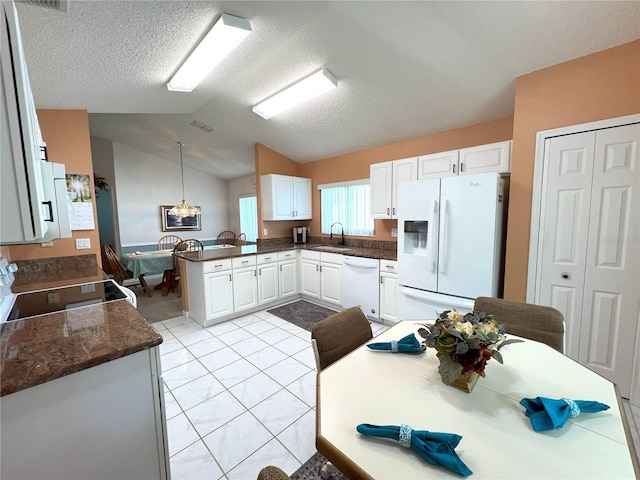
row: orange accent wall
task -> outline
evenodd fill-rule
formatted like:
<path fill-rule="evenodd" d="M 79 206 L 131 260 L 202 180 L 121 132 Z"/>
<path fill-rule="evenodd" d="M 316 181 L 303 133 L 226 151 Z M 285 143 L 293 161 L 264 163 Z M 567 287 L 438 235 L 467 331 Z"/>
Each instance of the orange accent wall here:
<path fill-rule="evenodd" d="M 89 175 L 93 180 L 93 169 L 90 145 L 90 137 L 87 110 L 37 110 L 38 119 L 43 138 L 47 145 L 48 155 L 50 161 L 64 164 L 66 173 L 83 174 Z M 80 255 L 95 254 L 99 265 L 101 264 L 99 237 L 95 200 L 93 204 L 95 225 L 95 229 L 88 231 L 72 231 L 72 238 L 54 240 L 52 247 L 43 247 L 40 243 L 34 244 L 7 246 L 2 249 L 3 254 L 13 261 L 31 259 L 49 258 Z M 75 238 L 90 238 L 91 248 L 79 250 L 75 248 Z M 95 191 L 91 180 L 92 198 L 95 198 Z"/>
<path fill-rule="evenodd" d="M 514 116 L 512 161 L 506 260 L 504 298 L 516 301 L 524 301 L 526 297 L 529 243 L 536 136 L 537 132 L 556 128 L 640 113 L 640 39 L 633 42 L 543 69 L 517 78 Z"/>
<path fill-rule="evenodd" d="M 513 117 L 507 117 L 502 119 L 425 136 L 409 140 L 363 150 L 300 165 L 299 175 L 305 177 L 312 178 L 313 192 L 312 191 L 313 219 L 310 223 L 312 235 L 319 235 L 320 229 L 320 193 L 317 189 L 317 185 L 329 183 L 369 178 L 370 172 L 369 168 L 371 164 L 474 146 L 508 140 L 512 138 Z M 397 240 L 391 234 L 391 229 L 397 227 L 397 220 L 376 220 L 375 231 L 375 240 L 393 241 Z"/>
<path fill-rule="evenodd" d="M 257 196 L 258 220 L 259 231 L 258 232 L 258 238 L 264 239 L 286 237 L 291 237 L 293 226 L 309 226 L 309 220 L 273 221 L 262 221 L 261 188 L 260 179 L 261 175 L 272 174 L 277 174 L 295 176 L 303 176 L 300 169 L 301 165 L 297 163 L 293 160 L 275 151 L 264 145 L 257 143 L 255 147 L 256 194 Z M 263 235 L 265 227 L 268 231 L 268 235 Z"/>

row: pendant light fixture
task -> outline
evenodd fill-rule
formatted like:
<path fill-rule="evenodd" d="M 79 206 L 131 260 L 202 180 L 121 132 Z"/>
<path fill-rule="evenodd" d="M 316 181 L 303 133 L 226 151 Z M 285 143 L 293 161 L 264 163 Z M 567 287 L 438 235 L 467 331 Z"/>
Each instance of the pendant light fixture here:
<path fill-rule="evenodd" d="M 201 213 L 200 208 L 187 204 L 185 200 L 184 187 L 183 157 L 182 152 L 182 148 L 185 144 L 179 141 L 178 141 L 180 152 L 181 177 L 182 181 L 182 201 L 179 205 L 175 205 L 168 213 L 171 215 L 176 216 L 181 218 L 195 216 Z"/>

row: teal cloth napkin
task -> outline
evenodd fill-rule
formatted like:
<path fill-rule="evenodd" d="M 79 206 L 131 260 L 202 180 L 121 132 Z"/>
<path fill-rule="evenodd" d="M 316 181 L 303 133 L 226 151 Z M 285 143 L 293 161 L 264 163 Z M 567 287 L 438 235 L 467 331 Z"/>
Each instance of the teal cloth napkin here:
<path fill-rule="evenodd" d="M 609 409 L 608 405 L 595 401 L 591 401 L 563 399 L 552 399 L 544 397 L 538 397 L 534 398 L 523 398 L 519 403 L 525 407 L 525 415 L 530 419 L 532 426 L 535 431 L 542 431 L 551 430 L 562 427 L 569 418 L 576 417 L 581 413 L 594 413 Z"/>
<path fill-rule="evenodd" d="M 385 342 L 375 342 L 366 345 L 371 349 L 376 350 L 389 350 L 395 353 L 419 353 L 425 350 L 427 347 L 419 342 L 413 333 L 408 335 L 397 341 Z"/>
<path fill-rule="evenodd" d="M 465 477 L 471 475 L 472 471 L 463 463 L 454 450 L 463 437 L 455 434 L 435 432 L 431 432 L 424 430 L 414 430 L 406 424 L 399 426 L 388 425 L 382 426 L 367 424 L 360 424 L 356 428 L 360 434 L 392 439 L 400 442 L 403 447 L 410 448 L 416 452 L 426 461 L 434 465 L 441 465 Z"/>

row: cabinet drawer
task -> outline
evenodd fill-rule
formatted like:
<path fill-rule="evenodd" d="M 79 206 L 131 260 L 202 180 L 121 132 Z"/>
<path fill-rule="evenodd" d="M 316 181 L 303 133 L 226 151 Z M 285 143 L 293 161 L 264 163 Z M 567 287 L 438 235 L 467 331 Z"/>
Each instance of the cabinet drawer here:
<path fill-rule="evenodd" d="M 342 254 L 331 253 L 325 252 L 320 252 L 320 258 L 321 262 L 326 263 L 339 264 L 343 264 L 343 258 L 344 258 Z"/>
<path fill-rule="evenodd" d="M 259 254 L 256 259 L 258 265 L 261 265 L 276 262 L 278 259 L 278 252 L 273 252 L 275 253 L 265 254 Z"/>
<path fill-rule="evenodd" d="M 319 261 L 320 259 L 320 252 L 318 251 L 314 251 L 305 249 L 301 249 L 303 250 L 300 250 L 300 257 L 301 259 L 305 259 Z"/>
<path fill-rule="evenodd" d="M 231 259 L 223 259 L 219 260 L 215 260 L 204 262 L 203 269 L 203 274 L 218 272 L 216 271 L 230 270 L 232 267 Z"/>
<path fill-rule="evenodd" d="M 380 272 L 397 273 L 397 263 L 396 261 L 388 260 L 382 260 L 381 258 L 380 263 Z"/>
<path fill-rule="evenodd" d="M 277 253 L 277 257 L 278 261 L 293 260 L 297 259 L 297 250 L 290 250 L 286 251 L 282 251 Z"/>
<path fill-rule="evenodd" d="M 256 266 L 256 255 L 247 255 L 249 256 L 244 256 L 232 258 L 232 265 L 234 269 L 239 268 L 251 266 Z"/>

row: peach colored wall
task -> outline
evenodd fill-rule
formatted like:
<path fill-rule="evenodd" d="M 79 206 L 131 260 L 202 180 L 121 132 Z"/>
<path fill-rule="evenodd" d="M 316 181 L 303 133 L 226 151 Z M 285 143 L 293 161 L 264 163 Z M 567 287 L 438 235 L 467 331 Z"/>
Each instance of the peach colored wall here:
<path fill-rule="evenodd" d="M 93 180 L 93 170 L 89 134 L 88 113 L 84 110 L 38 110 L 37 115 L 43 138 L 47 145 L 49 160 L 53 162 L 65 164 L 66 173 L 82 174 L 89 175 Z M 34 244 L 9 246 L 2 249 L 12 261 L 22 260 L 71 256 L 79 254 L 95 254 L 99 265 L 101 265 L 99 237 L 97 225 L 96 205 L 93 201 L 95 229 L 88 231 L 72 231 L 72 238 L 53 240 L 53 247 L 42 247 L 40 243 Z M 75 250 L 75 238 L 89 238 L 91 243 L 91 249 Z M 92 197 L 95 198 L 95 191 L 91 180 Z"/>
<path fill-rule="evenodd" d="M 310 224 L 312 234 L 318 235 L 320 231 L 320 193 L 317 189 L 317 185 L 321 184 L 369 178 L 370 172 L 369 168 L 371 164 L 376 163 L 428 154 L 508 140 L 512 138 L 513 117 L 507 117 L 502 119 L 386 145 L 381 146 L 300 165 L 300 176 L 312 178 L 313 190 L 313 219 Z M 397 220 L 376 220 L 375 231 L 375 240 L 396 241 L 391 235 L 391 229 L 397 227 Z"/>
<path fill-rule="evenodd" d="M 633 114 L 640 113 L 640 40 L 566 62 L 522 76 L 517 79 L 514 117 L 512 165 L 507 242 L 504 297 L 511 300 L 524 301 L 526 297 L 528 258 L 536 136 L 536 132 L 567 126 Z"/>
<path fill-rule="evenodd" d="M 258 238 L 263 239 L 286 237 L 291 237 L 293 226 L 307 226 L 310 221 L 262 221 L 261 193 L 260 176 L 268 174 L 277 174 L 295 176 L 302 176 L 300 170 L 300 165 L 293 160 L 277 152 L 262 144 L 255 144 L 255 151 L 256 191 L 257 198 L 258 216 Z M 268 231 L 268 235 L 263 235 L 265 227 Z"/>

